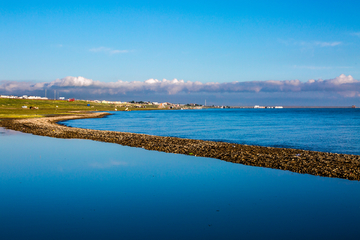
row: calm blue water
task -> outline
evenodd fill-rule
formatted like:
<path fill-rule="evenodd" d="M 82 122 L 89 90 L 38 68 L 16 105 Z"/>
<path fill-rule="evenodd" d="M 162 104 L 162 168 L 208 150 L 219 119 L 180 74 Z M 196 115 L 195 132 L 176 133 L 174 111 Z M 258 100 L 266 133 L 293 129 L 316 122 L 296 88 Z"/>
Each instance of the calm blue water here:
<path fill-rule="evenodd" d="M 343 153 L 360 155 L 360 109 L 209 109 L 205 110 L 149 111 L 115 112 L 110 116 L 100 119 L 87 119 L 67 121 L 62 123 L 69 126 L 94 129 L 141 133 L 163 136 L 172 136 L 186 138 L 229 142 L 252 145 L 293 148 L 327 152 Z"/>
<path fill-rule="evenodd" d="M 178 239 L 357 239 L 360 233 L 360 182 L 297 174 L 284 171 L 234 164 L 214 159 L 165 153 L 121 146 L 116 144 L 96 142 L 87 140 L 57 139 L 7 131 L 0 129 L 0 239 Z"/>

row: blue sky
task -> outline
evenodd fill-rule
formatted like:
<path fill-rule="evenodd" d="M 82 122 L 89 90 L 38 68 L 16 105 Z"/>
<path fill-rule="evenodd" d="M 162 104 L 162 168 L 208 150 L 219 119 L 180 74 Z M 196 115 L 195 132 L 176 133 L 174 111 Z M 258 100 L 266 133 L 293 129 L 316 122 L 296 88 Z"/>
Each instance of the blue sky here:
<path fill-rule="evenodd" d="M 69 76 L 82 76 L 88 79 L 104 82 L 129 81 L 144 81 L 148 79 L 181 79 L 188 81 L 205 83 L 212 82 L 224 83 L 236 81 L 299 80 L 303 82 L 313 79 L 333 79 L 343 74 L 350 75 L 355 79 L 360 79 L 360 20 L 358 12 L 360 5 L 359 1 L 189 1 L 181 1 L 174 3 L 166 1 L 0 1 L 0 81 L 18 81 L 49 82 Z"/>

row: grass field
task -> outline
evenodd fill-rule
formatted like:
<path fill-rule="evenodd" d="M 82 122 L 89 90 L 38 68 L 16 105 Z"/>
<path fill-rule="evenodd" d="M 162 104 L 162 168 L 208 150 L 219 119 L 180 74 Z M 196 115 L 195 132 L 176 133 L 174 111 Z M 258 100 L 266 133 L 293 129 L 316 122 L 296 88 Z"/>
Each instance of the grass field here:
<path fill-rule="evenodd" d="M 40 100 L 18 99 L 12 99 L 0 98 L 0 119 L 11 118 L 27 118 L 42 117 L 54 115 L 72 114 L 76 111 L 115 111 L 115 105 L 113 104 L 96 103 L 84 101 L 78 101 L 70 102 L 62 100 Z M 117 105 L 116 107 L 118 111 L 125 110 L 127 105 L 129 110 L 142 110 L 157 109 L 156 106 L 149 105 L 144 108 L 135 108 L 135 104 L 126 104 L 122 105 Z M 30 109 L 30 107 L 37 107 L 40 109 Z M 22 106 L 27 106 L 27 108 L 22 108 Z M 88 103 L 91 106 L 87 106 Z"/>

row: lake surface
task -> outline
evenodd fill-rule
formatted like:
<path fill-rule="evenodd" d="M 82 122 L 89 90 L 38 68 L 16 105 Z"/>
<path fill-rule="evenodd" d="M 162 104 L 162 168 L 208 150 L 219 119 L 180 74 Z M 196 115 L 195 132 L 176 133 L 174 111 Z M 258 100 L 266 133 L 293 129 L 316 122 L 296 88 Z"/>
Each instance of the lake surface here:
<path fill-rule="evenodd" d="M 87 140 L 58 139 L 8 131 L 0 128 L 0 239 L 348 239 L 356 239 L 360 233 L 360 182 L 299 174 L 278 170 L 247 166 L 222 161 L 215 159 L 164 153 Z"/>
<path fill-rule="evenodd" d="M 69 126 L 102 130 L 108 130 L 149 134 L 154 135 L 229 142 L 242 144 L 277 147 L 292 148 L 326 152 L 353 154 L 360 155 L 360 109 L 202 109 L 204 110 L 144 111 L 120 112 L 112 112 L 113 115 L 103 118 L 66 121 L 62 123 Z"/>

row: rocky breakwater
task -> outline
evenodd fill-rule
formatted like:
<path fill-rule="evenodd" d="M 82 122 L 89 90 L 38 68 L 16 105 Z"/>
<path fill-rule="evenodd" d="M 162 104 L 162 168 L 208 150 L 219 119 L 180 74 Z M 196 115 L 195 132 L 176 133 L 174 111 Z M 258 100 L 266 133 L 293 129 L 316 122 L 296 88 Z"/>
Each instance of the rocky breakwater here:
<path fill-rule="evenodd" d="M 360 156 L 356 155 L 340 154 L 291 149 L 267 147 L 253 146 L 219 142 L 197 140 L 185 139 L 173 137 L 164 137 L 140 134 L 121 132 L 95 130 L 67 127 L 56 123 L 56 122 L 72 119 L 105 117 L 109 113 L 91 113 L 89 114 L 80 114 L 68 116 L 61 116 L 31 119 L 4 120 L 0 121 L 0 126 L 10 129 L 36 135 L 60 138 L 69 138 L 88 139 L 105 142 L 115 143 L 127 146 L 143 148 L 149 150 L 154 150 L 163 152 L 220 159 L 225 161 L 247 165 L 286 170 L 299 173 L 303 173 L 328 177 L 344 178 L 351 180 L 360 180 Z"/>

